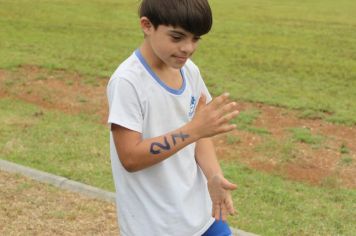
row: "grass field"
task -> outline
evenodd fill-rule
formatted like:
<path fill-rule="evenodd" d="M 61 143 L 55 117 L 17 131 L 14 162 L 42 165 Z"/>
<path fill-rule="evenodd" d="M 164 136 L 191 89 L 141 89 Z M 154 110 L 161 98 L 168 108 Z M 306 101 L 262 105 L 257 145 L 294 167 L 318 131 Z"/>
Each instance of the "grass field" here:
<path fill-rule="evenodd" d="M 215 23 L 211 34 L 204 37 L 194 59 L 200 66 L 207 83 L 215 95 L 227 89 L 231 92 L 234 98 L 271 104 L 326 113 L 326 119 L 337 123 L 356 124 L 356 18 L 354 13 L 356 9 L 356 2 L 348 0 L 335 1 L 329 0 L 316 0 L 299 2 L 270 0 L 260 1 L 212 0 L 211 4 L 214 11 Z M 23 64 L 32 64 L 50 68 L 60 68 L 92 76 L 109 77 L 120 61 L 126 57 L 139 45 L 142 35 L 138 25 L 136 10 L 138 4 L 136 0 L 49 1 L 39 0 L 35 1 L 19 0 L 15 1 L 3 0 L 0 5 L 0 68 L 14 68 Z"/>
<path fill-rule="evenodd" d="M 76 116 L 64 115 L 59 112 L 43 112 L 40 108 L 9 99 L 2 99 L 0 103 L 1 116 L 2 125 L 0 129 L 1 136 L 0 142 L 3 146 L 1 153 L 0 151 L 1 158 L 6 158 L 17 162 L 26 165 L 85 183 L 112 190 L 112 181 L 110 165 L 110 160 L 108 157 L 108 149 L 109 149 L 107 129 L 101 125 L 96 123 L 87 115 Z"/>
<path fill-rule="evenodd" d="M 0 171 L 0 213 L 1 219 L 0 234 L 3 235 L 118 235 L 115 204 L 101 201 L 84 196 L 29 179 L 21 175 Z"/>
<path fill-rule="evenodd" d="M 293 1 L 269 0 L 263 1 L 211 0 L 215 20 L 212 32 L 203 38 L 199 49 L 193 59 L 200 67 L 209 89 L 216 95 L 226 90 L 237 100 L 257 102 L 301 110 L 304 117 L 320 117 L 328 121 L 352 126 L 356 124 L 356 2 L 349 0 L 332 1 L 328 0 Z M 15 71 L 22 65 L 33 65 L 49 69 L 60 69 L 81 74 L 89 81 L 93 78 L 108 78 L 121 60 L 127 57 L 140 43 L 143 37 L 138 27 L 136 9 L 139 1 L 133 0 L 58 0 L 54 1 L 40 0 L 0 0 L 0 68 Z M 87 114 L 72 115 L 50 110 L 18 100 L 5 98 L 0 100 L 0 158 L 12 161 L 112 191 L 113 187 L 108 150 L 108 132 L 105 126 L 97 122 L 97 118 Z M 239 190 L 234 194 L 235 203 L 239 210 L 239 215 L 229 219 L 233 226 L 264 235 L 353 235 L 355 231 L 356 194 L 355 189 L 317 187 L 285 180 L 279 177 L 254 171 L 235 161 L 224 161 L 223 167 L 226 174 L 231 180 L 239 184 Z M 308 130 L 295 128 L 290 131 L 294 139 L 313 144 L 320 142 L 320 137 L 311 135 Z M 265 129 L 253 130 L 248 121 L 257 116 L 259 111 L 251 111 L 240 116 L 241 129 L 253 132 L 268 133 Z M 346 146 L 341 152 L 349 152 Z M 237 140 L 231 137 L 232 144 Z"/>
<path fill-rule="evenodd" d="M 11 99 L 0 99 L 0 123 L 5 125 L 0 126 L 0 144 L 4 144 L 0 157 L 18 163 L 112 191 L 114 191 L 108 155 L 108 132 L 103 126 L 95 123 L 89 115 L 70 115 L 44 109 L 24 102 Z M 352 235 L 355 226 L 354 222 L 356 206 L 356 191 L 338 188 L 323 188 L 309 186 L 305 184 L 288 181 L 276 176 L 261 173 L 254 171 L 235 161 L 221 162 L 227 179 L 239 184 L 238 189 L 233 195 L 239 214 L 229 219 L 230 223 L 236 227 L 264 235 Z"/>

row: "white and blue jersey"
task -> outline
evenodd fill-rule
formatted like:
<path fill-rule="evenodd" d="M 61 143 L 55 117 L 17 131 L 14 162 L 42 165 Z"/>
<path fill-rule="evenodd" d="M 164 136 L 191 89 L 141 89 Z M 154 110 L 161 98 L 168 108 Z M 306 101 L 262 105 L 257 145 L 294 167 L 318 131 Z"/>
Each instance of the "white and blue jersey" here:
<path fill-rule="evenodd" d="M 120 162 L 114 143 L 112 135 L 110 133 L 110 150 L 112 169 L 116 190 L 116 198 L 121 236 L 139 236 L 144 235 L 151 236 L 186 236 L 201 235 L 213 224 L 214 220 L 211 216 L 211 202 L 207 187 L 205 175 L 195 161 L 195 144 L 190 144 L 169 158 L 148 168 L 132 173 L 126 171 Z M 181 88 L 176 90 L 165 85 L 156 75 L 145 61 L 138 49 L 137 50 L 120 65 L 112 76 L 108 84 L 107 91 L 109 103 L 109 114 L 108 123 L 119 125 L 142 134 L 142 138 L 146 139 L 163 135 L 184 125 L 192 119 L 198 100 L 203 92 L 207 97 L 207 101 L 212 100 L 197 67 L 190 59 L 181 69 L 183 81 Z"/>

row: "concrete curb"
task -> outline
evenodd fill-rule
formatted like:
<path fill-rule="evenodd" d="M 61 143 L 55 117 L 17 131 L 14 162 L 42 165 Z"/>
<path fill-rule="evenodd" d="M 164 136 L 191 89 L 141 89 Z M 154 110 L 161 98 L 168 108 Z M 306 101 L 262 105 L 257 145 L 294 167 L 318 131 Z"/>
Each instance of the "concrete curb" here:
<path fill-rule="evenodd" d="M 115 193 L 103 190 L 89 185 L 83 184 L 79 182 L 73 181 L 66 178 L 30 168 L 24 166 L 0 159 L 0 170 L 3 171 L 20 174 L 34 180 L 44 183 L 50 184 L 60 188 L 64 189 L 84 195 L 89 197 L 106 201 L 111 203 L 115 203 Z M 247 232 L 237 229 L 232 228 L 233 234 L 235 236 L 258 236 L 258 235 Z"/>
<path fill-rule="evenodd" d="M 105 191 L 101 189 L 88 185 L 78 182 L 67 179 L 67 178 L 55 175 L 45 172 L 37 170 L 0 159 L 0 170 L 6 171 L 12 173 L 17 173 L 38 181 L 44 183 L 50 184 L 60 188 L 75 192 L 94 198 L 102 200 L 109 202 L 115 203 L 115 195 L 113 192 Z"/>

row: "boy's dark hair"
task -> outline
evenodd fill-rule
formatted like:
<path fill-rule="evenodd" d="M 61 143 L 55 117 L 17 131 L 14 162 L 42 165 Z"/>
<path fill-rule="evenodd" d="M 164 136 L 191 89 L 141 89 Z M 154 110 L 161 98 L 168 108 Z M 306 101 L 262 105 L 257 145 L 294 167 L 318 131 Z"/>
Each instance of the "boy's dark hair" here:
<path fill-rule="evenodd" d="M 139 16 L 141 17 L 145 16 L 150 20 L 156 30 L 159 25 L 163 25 L 176 27 L 180 27 L 189 32 L 197 36 L 203 35 L 209 32 L 212 26 L 212 14 L 211 9 L 209 5 L 208 0 L 143 0 L 140 6 L 139 11 Z"/>

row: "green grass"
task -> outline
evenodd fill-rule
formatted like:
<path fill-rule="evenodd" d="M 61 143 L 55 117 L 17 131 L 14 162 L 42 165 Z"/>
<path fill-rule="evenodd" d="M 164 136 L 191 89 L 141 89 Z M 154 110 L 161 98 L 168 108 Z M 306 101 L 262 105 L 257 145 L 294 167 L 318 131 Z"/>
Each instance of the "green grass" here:
<path fill-rule="evenodd" d="M 345 143 L 342 143 L 341 147 L 340 145 L 340 153 L 342 154 L 346 154 L 350 153 L 350 150 Z"/>
<path fill-rule="evenodd" d="M 298 150 L 292 141 L 288 139 L 286 140 L 277 140 L 273 138 L 268 136 L 269 137 L 264 137 L 264 140 L 254 148 L 254 151 L 258 153 L 259 157 L 262 161 L 271 160 L 278 163 L 282 163 L 292 161 L 297 157 L 298 151 Z"/>
<path fill-rule="evenodd" d="M 305 109 L 332 114 L 325 119 L 333 122 L 355 124 L 356 118 L 355 108 L 356 66 L 355 54 L 356 50 L 356 33 L 354 29 L 356 22 L 354 14 L 356 10 L 356 2 L 350 1 L 315 0 L 302 2 L 269 0 L 265 1 L 239 1 L 228 0 L 224 1 L 211 1 L 215 12 L 215 25 L 212 33 L 206 39 L 197 55 L 196 60 L 201 67 L 209 85 L 216 94 L 227 90 L 237 98 L 250 101 L 256 101 L 299 109 Z"/>
<path fill-rule="evenodd" d="M 112 191 L 114 191 L 110 166 L 108 140 L 108 130 L 106 126 L 98 124 L 97 120 L 87 115 L 77 115 L 63 114 L 57 111 L 44 109 L 21 101 L 10 99 L 0 99 L 0 158 L 66 177 L 78 181 Z M 239 185 L 238 190 L 233 193 L 235 205 L 240 214 L 229 219 L 232 226 L 264 235 L 352 235 L 355 225 L 356 191 L 338 188 L 332 176 L 324 181 L 325 188 L 308 186 L 308 185 L 285 180 L 279 177 L 254 171 L 236 162 L 222 162 L 222 167 L 227 178 Z M 276 149 L 288 156 L 291 152 L 290 145 L 281 145 L 277 143 L 268 143 L 267 155 L 273 155 Z M 341 164 L 346 165 L 350 163 L 350 158 L 345 157 Z M 230 142 L 238 142 L 237 139 Z"/>
<path fill-rule="evenodd" d="M 261 112 L 259 110 L 255 109 L 250 109 L 240 112 L 239 114 L 236 118 L 232 120 L 232 123 L 236 124 L 238 129 L 261 135 L 270 134 L 270 133 L 267 129 L 253 126 L 253 122 L 257 119 Z"/>
<path fill-rule="evenodd" d="M 342 165 L 347 166 L 351 165 L 353 161 L 353 158 L 351 156 L 347 155 L 342 155 L 342 156 L 339 163 Z"/>
<path fill-rule="evenodd" d="M 237 163 L 230 162 L 226 162 L 222 164 L 226 177 L 234 182 L 238 183 L 238 190 L 233 193 L 234 203 L 239 211 L 239 215 L 235 217 L 230 217 L 230 222 L 234 225 L 242 229 L 263 235 L 351 235 L 355 234 L 356 200 L 356 191 L 336 188 L 326 188 L 314 187 L 299 183 L 284 180 L 279 177 L 269 175 L 251 170 Z"/>
<path fill-rule="evenodd" d="M 241 142 L 241 138 L 238 136 L 230 134 L 227 134 L 227 143 L 231 145 L 240 143 Z"/>
<path fill-rule="evenodd" d="M 200 67 L 206 83 L 214 96 L 228 90 L 234 99 L 266 103 L 300 110 L 300 117 L 326 120 L 337 123 L 356 125 L 356 30 L 356 2 L 349 0 L 332 1 L 328 0 L 293 1 L 289 0 L 244 1 L 238 0 L 210 0 L 215 17 L 212 33 L 204 37 L 193 59 Z M 70 0 L 47 1 L 43 0 L 1 0 L 0 5 L 0 68 L 16 71 L 19 65 L 30 64 L 50 69 L 59 69 L 84 75 L 88 84 L 95 84 L 93 77 L 109 77 L 119 63 L 137 48 L 143 37 L 138 25 L 136 9 L 139 1 L 133 0 Z M 89 115 L 71 115 L 45 109 L 14 100 L 0 98 L 0 158 L 8 160 L 112 191 L 113 187 L 110 165 L 107 127 L 98 124 L 97 120 Z M 222 166 L 228 178 L 240 185 L 234 196 L 235 203 L 240 215 L 229 219 L 233 226 L 264 235 L 354 235 L 356 191 L 337 188 L 337 180 L 332 175 L 325 179 L 322 187 L 312 187 L 304 184 L 287 181 L 277 177 L 253 171 L 235 162 L 225 162 Z M 265 136 L 266 141 L 257 150 L 269 157 L 279 155 L 281 160 L 289 161 L 293 156 L 293 142 L 279 143 Z M 267 135 L 269 130 L 253 127 L 253 121 L 260 115 L 258 110 L 242 112 L 235 122 L 241 130 Z M 292 140 L 313 145 L 320 145 L 324 139 L 307 130 L 298 128 L 291 131 Z M 352 165 L 352 160 L 346 145 L 340 147 L 341 158 L 340 165 Z M 228 142 L 232 144 L 239 142 L 239 138 L 229 138 Z M 78 97 L 78 101 L 85 103 L 86 98 Z M 8 80 L 6 86 L 11 86 L 12 82 Z M 37 80 L 46 79 L 40 75 Z M 70 85 L 73 81 L 65 81 Z"/>
<path fill-rule="evenodd" d="M 298 114 L 298 118 L 305 119 L 323 119 L 327 118 L 327 116 L 324 112 L 312 110 L 311 109 L 308 109 L 301 111 L 299 115 Z"/>
<path fill-rule="evenodd" d="M 292 135 L 292 139 L 296 142 L 300 142 L 308 144 L 318 145 L 322 143 L 325 138 L 326 137 L 324 137 L 320 135 L 316 135 L 312 134 L 309 128 L 295 127 L 297 128 L 290 128 L 289 130 L 291 131 Z"/>
<path fill-rule="evenodd" d="M 210 34 L 203 37 L 200 47 L 194 57 L 195 62 L 199 65 L 210 89 L 214 95 L 228 90 L 235 99 L 260 102 L 309 111 L 309 115 L 321 117 L 332 122 L 352 125 L 356 123 L 356 52 L 356 16 L 356 2 L 349 0 L 314 0 L 298 2 L 290 0 L 243 1 L 239 0 L 211 0 L 214 17 L 214 25 Z M 2 0 L 0 6 L 0 68 L 14 68 L 23 64 L 32 64 L 48 68 L 60 68 L 93 77 L 109 77 L 119 63 L 136 49 L 143 38 L 138 22 L 136 9 L 140 1 L 132 0 L 93 0 L 89 1 L 79 0 L 36 1 L 20 0 Z"/>
<path fill-rule="evenodd" d="M 0 141 L 0 158 L 5 159 L 41 170 L 106 189 L 113 190 L 112 178 L 110 165 L 108 137 L 108 127 L 101 125 L 91 117 L 86 115 L 80 115 L 76 116 L 62 113 L 58 111 L 54 111 L 44 110 L 32 105 L 27 104 L 19 101 L 7 99 L 1 99 L 0 102 Z"/>
<path fill-rule="evenodd" d="M 137 1 L 82 1 L 71 1 L 67 0 L 57 1 L 47 1 L 43 0 L 31 1 L 24 0 L 10 1 L 0 1 L 0 53 L 5 56 L 0 58 L 0 67 L 5 68 L 12 68 L 22 64 L 32 64 L 47 68 L 59 68 L 72 71 L 76 71 L 82 74 L 96 76 L 108 76 L 119 62 L 130 54 L 142 38 L 137 24 L 135 25 Z"/>
<path fill-rule="evenodd" d="M 254 109 L 249 109 L 251 110 L 247 110 L 240 112 L 240 113 L 234 120 L 236 123 L 241 125 L 242 126 L 248 125 L 252 125 L 253 122 L 258 118 L 261 113 L 260 110 Z"/>

